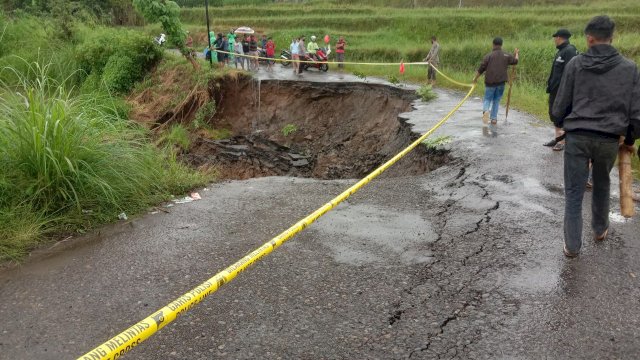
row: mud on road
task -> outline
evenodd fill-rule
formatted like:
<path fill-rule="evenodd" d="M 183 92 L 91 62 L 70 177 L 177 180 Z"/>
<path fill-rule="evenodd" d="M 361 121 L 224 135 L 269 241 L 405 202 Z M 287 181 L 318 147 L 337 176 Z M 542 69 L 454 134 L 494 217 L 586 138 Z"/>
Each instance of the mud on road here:
<path fill-rule="evenodd" d="M 138 359 L 176 358 L 285 359 L 515 358 L 520 359 L 557 358 L 636 358 L 640 352 L 640 306 L 638 220 L 624 221 L 617 215 L 617 191 L 613 191 L 612 235 L 605 243 L 597 244 L 586 238 L 584 252 L 576 261 L 562 257 L 562 157 L 539 145 L 554 133 L 552 128 L 529 116 L 515 111 L 510 114 L 510 125 L 499 124 L 497 137 L 482 136 L 479 99 L 472 99 L 435 135 L 452 135 L 450 159 L 432 172 L 378 179 L 194 309 L 138 347 L 129 356 Z M 171 214 L 159 213 L 107 228 L 72 247 L 0 273 L 0 354 L 9 358 L 72 358 L 81 354 L 200 283 L 313 210 L 354 182 L 347 179 L 329 180 L 287 177 L 263 177 L 249 180 L 221 182 L 202 192 L 203 200 L 171 208 Z M 414 111 L 398 114 L 415 132 L 424 132 L 460 100 L 460 94 L 438 90 L 439 98 L 433 103 L 410 102 Z M 336 78 L 306 74 L 306 80 L 342 81 Z M 585 196 L 585 210 L 591 205 Z M 288 72 L 277 75 L 289 79 Z M 590 219 L 585 211 L 585 226 Z"/>

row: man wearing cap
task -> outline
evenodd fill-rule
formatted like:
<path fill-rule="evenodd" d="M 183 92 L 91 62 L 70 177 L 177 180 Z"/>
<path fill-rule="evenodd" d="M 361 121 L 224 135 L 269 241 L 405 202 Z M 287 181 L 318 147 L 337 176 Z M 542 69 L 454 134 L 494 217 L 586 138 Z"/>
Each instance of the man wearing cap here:
<path fill-rule="evenodd" d="M 494 128 L 497 123 L 498 108 L 502 96 L 504 92 L 505 84 L 508 80 L 508 75 L 507 70 L 509 65 L 514 65 L 518 63 L 519 55 L 519 50 L 516 48 L 513 55 L 506 53 L 502 50 L 503 40 L 500 36 L 493 39 L 493 51 L 485 56 L 472 81 L 476 83 L 478 78 L 485 72 L 485 92 L 483 104 L 483 120 L 484 124 L 488 124 L 489 118 Z"/>
<path fill-rule="evenodd" d="M 589 172 L 589 161 L 592 161 L 593 185 L 591 208 L 591 225 L 595 241 L 604 241 L 609 233 L 610 191 L 610 174 L 619 151 L 633 152 L 633 141 L 640 136 L 640 76 L 636 64 L 620 55 L 612 45 L 615 23 L 607 16 L 596 16 L 586 25 L 585 32 L 588 48 L 586 53 L 576 56 L 566 65 L 552 110 L 552 115 L 563 122 L 563 127 L 566 133 L 566 147 L 564 153 L 564 176 L 565 198 L 564 225 L 564 254 L 568 257 L 574 257 L 579 254 L 582 244 L 582 204 Z M 624 144 L 618 144 L 621 136 L 625 137 Z"/>
<path fill-rule="evenodd" d="M 555 129 L 555 138 L 543 145 L 549 146 L 555 151 L 560 151 L 564 149 L 565 144 L 564 140 L 557 141 L 556 139 L 562 136 L 564 133 L 562 129 L 563 125 L 552 113 L 552 107 L 555 100 L 560 83 L 566 64 L 578 53 L 574 45 L 570 44 L 569 39 L 572 35 L 567 29 L 560 29 L 552 35 L 558 52 L 556 54 L 553 61 L 551 71 L 548 79 L 546 91 L 549 95 L 549 112 L 550 120 L 554 123 Z"/>

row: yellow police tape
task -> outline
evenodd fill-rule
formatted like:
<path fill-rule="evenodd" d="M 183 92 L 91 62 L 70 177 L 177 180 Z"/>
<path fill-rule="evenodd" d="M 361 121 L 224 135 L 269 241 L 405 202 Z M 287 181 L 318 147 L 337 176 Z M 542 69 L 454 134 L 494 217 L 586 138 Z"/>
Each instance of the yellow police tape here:
<path fill-rule="evenodd" d="M 112 360 L 120 357 L 138 345 L 143 341 L 199 303 L 222 286 L 232 280 L 240 273 L 310 225 L 323 215 L 348 198 L 407 154 L 416 147 L 442 125 L 464 104 L 474 91 L 476 84 L 462 84 L 470 89 L 466 95 L 449 113 L 427 132 L 399 153 L 352 186 L 318 209 L 293 225 L 283 232 L 211 278 L 139 322 L 133 325 L 77 359 L 84 360 Z"/>
<path fill-rule="evenodd" d="M 439 74 L 450 82 L 463 87 L 469 87 L 470 84 L 461 83 L 449 77 L 443 73 L 435 66 L 429 62 L 387 63 L 377 63 L 355 62 L 316 61 L 307 61 L 287 59 L 277 58 L 271 58 L 256 56 L 240 54 L 230 52 L 222 51 L 215 50 L 215 52 L 253 59 L 266 60 L 277 62 L 292 62 L 296 61 L 300 63 L 325 64 L 331 64 L 336 65 L 341 64 L 356 65 L 379 66 L 398 66 L 402 64 L 409 65 L 429 65 Z"/>
<path fill-rule="evenodd" d="M 346 62 L 324 61 L 308 61 L 288 59 L 263 57 L 250 55 L 240 54 L 229 52 L 217 50 L 213 50 L 213 52 L 248 58 L 263 60 L 268 60 L 276 62 L 293 62 L 318 64 L 332 64 L 336 65 L 338 64 L 359 65 L 382 66 L 398 66 L 402 64 L 409 65 L 427 65 L 429 62 L 415 62 L 383 63 L 352 62 Z"/>

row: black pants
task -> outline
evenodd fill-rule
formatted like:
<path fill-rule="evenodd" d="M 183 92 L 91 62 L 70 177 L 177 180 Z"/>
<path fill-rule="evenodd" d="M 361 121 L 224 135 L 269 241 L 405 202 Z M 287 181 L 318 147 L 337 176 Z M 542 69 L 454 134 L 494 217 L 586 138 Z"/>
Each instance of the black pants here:
<path fill-rule="evenodd" d="M 580 135 L 569 132 L 566 138 L 566 146 L 564 152 L 565 211 L 564 218 L 564 236 L 567 249 L 574 253 L 578 253 L 582 245 L 582 230 L 583 225 L 582 204 L 589 173 L 589 162 L 592 161 L 593 186 L 591 207 L 592 219 L 591 226 L 595 234 L 600 235 L 609 227 L 610 195 L 610 174 L 618 154 L 618 139 L 612 138 Z"/>
<path fill-rule="evenodd" d="M 552 110 L 554 102 L 556 98 L 557 92 L 557 90 L 556 90 L 549 93 L 548 110 L 550 120 L 553 122 L 554 126 L 558 128 L 562 128 L 563 126 L 563 121 L 553 116 Z"/>

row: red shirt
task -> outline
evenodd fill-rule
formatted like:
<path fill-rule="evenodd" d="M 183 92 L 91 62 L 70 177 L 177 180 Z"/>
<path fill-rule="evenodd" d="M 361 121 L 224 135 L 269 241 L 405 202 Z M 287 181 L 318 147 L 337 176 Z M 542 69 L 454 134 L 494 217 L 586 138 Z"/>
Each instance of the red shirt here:
<path fill-rule="evenodd" d="M 275 52 L 275 43 L 271 40 L 269 40 L 266 44 L 266 52 L 267 56 L 274 56 Z"/>
<path fill-rule="evenodd" d="M 338 41 L 336 45 L 336 52 L 339 53 L 344 53 L 345 51 L 345 46 L 346 42 L 344 41 Z"/>

